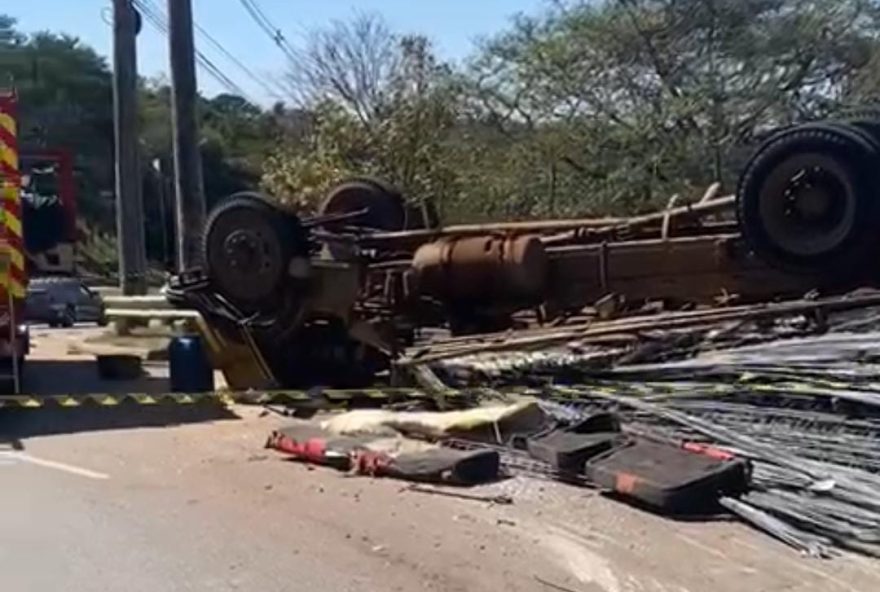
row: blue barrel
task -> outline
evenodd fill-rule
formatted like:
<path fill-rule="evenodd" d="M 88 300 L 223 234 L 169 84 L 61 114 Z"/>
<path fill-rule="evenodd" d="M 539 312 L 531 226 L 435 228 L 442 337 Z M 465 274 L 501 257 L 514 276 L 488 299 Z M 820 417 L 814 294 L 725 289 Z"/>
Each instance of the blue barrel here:
<path fill-rule="evenodd" d="M 171 391 L 177 393 L 191 393 L 210 392 L 214 390 L 214 374 L 200 337 L 196 335 L 184 335 L 172 339 L 169 345 L 169 362 Z"/>

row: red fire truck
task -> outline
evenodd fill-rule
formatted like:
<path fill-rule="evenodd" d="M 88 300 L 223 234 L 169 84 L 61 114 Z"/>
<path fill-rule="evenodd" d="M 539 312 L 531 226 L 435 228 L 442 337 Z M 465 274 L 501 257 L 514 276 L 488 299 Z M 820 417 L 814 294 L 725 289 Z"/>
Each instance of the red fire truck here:
<path fill-rule="evenodd" d="M 30 149 L 26 146 L 20 154 L 21 196 L 25 255 L 28 272 L 31 277 L 50 275 L 75 275 L 77 270 L 75 248 L 77 235 L 75 183 L 73 172 L 73 159 L 71 153 L 64 149 Z"/>

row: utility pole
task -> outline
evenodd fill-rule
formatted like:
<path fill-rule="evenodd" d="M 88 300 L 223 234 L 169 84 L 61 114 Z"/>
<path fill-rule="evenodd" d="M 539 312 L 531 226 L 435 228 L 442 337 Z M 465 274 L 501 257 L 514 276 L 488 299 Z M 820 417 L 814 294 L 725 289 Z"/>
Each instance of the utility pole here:
<path fill-rule="evenodd" d="M 157 158 L 152 162 L 155 175 L 155 186 L 157 194 L 157 201 L 159 213 L 159 217 L 161 221 L 162 259 L 163 268 L 168 270 L 171 263 L 168 232 L 168 221 L 166 203 L 166 177 L 161 158 Z"/>
<path fill-rule="evenodd" d="M 137 16 L 130 0 L 113 0 L 113 47 L 114 63 L 113 76 L 115 155 L 115 184 L 120 286 L 124 295 L 146 294 L 146 271 L 142 192 L 138 148 L 136 40 L 137 28 Z"/>
<path fill-rule="evenodd" d="M 206 213 L 201 162 L 199 150 L 196 114 L 196 86 L 192 7 L 191 0 L 168 0 L 168 12 L 171 74 L 172 82 L 172 111 L 177 251 L 177 270 L 181 271 L 201 265 L 201 238 Z"/>

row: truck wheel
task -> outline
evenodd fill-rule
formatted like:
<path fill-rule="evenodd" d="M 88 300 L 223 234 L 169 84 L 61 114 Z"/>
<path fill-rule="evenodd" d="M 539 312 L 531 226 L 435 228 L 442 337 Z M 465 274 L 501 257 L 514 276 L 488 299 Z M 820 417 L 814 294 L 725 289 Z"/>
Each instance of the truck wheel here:
<path fill-rule="evenodd" d="M 203 254 L 208 276 L 216 289 L 243 310 L 249 312 L 257 310 L 276 297 L 287 275 L 290 262 L 294 254 L 307 250 L 304 233 L 295 216 L 285 214 L 260 195 L 251 193 L 240 193 L 232 196 L 214 208 L 206 221 L 203 239 Z"/>
<path fill-rule="evenodd" d="M 367 177 L 358 177 L 344 181 L 332 189 L 320 208 L 320 214 L 339 214 L 352 213 L 365 210 L 364 214 L 357 218 L 344 222 L 340 222 L 338 226 L 354 226 L 387 231 L 404 230 L 406 222 L 406 210 L 403 197 L 395 188 L 385 182 Z"/>
<path fill-rule="evenodd" d="M 865 118 L 861 118 L 857 119 L 852 119 L 847 121 L 847 124 L 860 130 L 880 145 L 880 119 L 875 118 L 871 119 Z"/>
<path fill-rule="evenodd" d="M 794 272 L 835 274 L 855 272 L 877 244 L 876 224 L 880 219 L 877 197 L 878 177 L 874 170 L 880 163 L 878 143 L 862 130 L 841 124 L 809 124 L 787 130 L 769 139 L 751 160 L 741 178 L 737 193 L 737 212 L 742 233 L 757 255 L 769 263 Z"/>

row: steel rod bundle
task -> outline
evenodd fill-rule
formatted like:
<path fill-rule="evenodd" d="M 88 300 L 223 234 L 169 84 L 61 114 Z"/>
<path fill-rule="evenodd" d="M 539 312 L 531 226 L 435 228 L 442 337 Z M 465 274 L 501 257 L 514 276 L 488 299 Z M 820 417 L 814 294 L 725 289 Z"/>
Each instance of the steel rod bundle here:
<path fill-rule="evenodd" d="M 761 405 L 724 397 L 720 401 L 715 397 L 696 398 L 685 383 L 677 383 L 684 395 L 679 399 L 667 389 L 661 402 L 645 400 L 636 393 L 651 388 L 623 389 L 628 394 L 610 394 L 607 384 L 599 388 L 584 386 L 547 388 L 544 395 L 583 408 L 614 407 L 628 419 L 628 428 L 638 433 L 650 433 L 667 439 L 680 441 L 699 440 L 715 444 L 753 461 L 753 490 L 739 500 L 725 500 L 724 506 L 749 522 L 811 555 L 828 556 L 832 546 L 880 556 L 880 442 L 880 419 L 851 419 L 831 413 L 787 409 L 783 394 L 776 403 Z"/>

